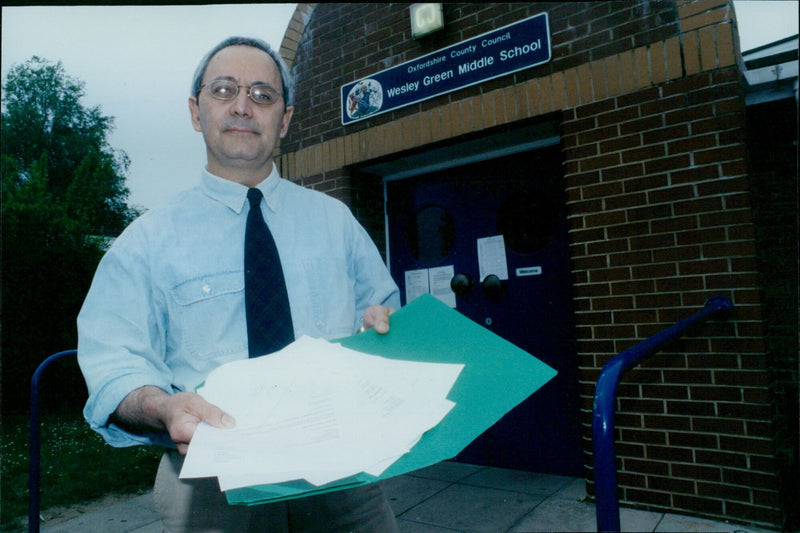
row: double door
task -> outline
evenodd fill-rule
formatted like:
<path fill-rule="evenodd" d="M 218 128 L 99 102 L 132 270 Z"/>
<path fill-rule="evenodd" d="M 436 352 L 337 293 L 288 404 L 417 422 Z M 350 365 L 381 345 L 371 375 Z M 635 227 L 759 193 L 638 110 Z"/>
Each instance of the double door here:
<path fill-rule="evenodd" d="M 582 475 L 582 465 L 576 361 L 572 315 L 567 233 L 559 146 L 555 146 L 386 183 L 390 269 L 401 290 L 404 305 L 423 291 L 432 293 L 469 318 L 530 353 L 559 371 L 556 377 L 493 426 L 459 455 L 456 460 L 484 465 L 576 476 Z"/>

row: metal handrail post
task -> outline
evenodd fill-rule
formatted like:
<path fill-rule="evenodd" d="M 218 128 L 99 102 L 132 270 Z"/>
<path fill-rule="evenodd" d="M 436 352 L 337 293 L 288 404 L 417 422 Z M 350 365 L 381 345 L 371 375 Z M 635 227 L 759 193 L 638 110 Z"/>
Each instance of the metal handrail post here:
<path fill-rule="evenodd" d="M 592 433 L 597 531 L 620 531 L 620 524 L 616 461 L 614 446 L 614 419 L 617 388 L 623 374 L 628 370 L 657 351 L 665 344 L 679 337 L 689 328 L 708 319 L 717 314 L 728 314 L 734 307 L 729 299 L 722 296 L 713 296 L 706 301 L 702 310 L 616 355 L 604 365 L 597 382 L 593 410 Z"/>
<path fill-rule="evenodd" d="M 29 455 L 29 498 L 28 531 L 32 533 L 40 533 L 40 457 L 41 453 L 40 438 L 40 417 L 39 384 L 44 371 L 53 363 L 61 359 L 78 355 L 77 350 L 73 349 L 56 353 L 45 359 L 36 369 L 31 380 L 30 400 Z"/>

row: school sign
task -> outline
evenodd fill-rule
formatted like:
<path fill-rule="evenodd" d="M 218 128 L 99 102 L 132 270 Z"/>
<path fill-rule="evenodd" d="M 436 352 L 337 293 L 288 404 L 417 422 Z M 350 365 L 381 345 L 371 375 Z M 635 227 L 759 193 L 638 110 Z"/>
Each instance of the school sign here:
<path fill-rule="evenodd" d="M 551 60 L 551 46 L 547 13 L 543 13 L 459 43 L 342 86 L 341 91 L 341 121 L 345 125 L 498 77 L 546 63 Z"/>

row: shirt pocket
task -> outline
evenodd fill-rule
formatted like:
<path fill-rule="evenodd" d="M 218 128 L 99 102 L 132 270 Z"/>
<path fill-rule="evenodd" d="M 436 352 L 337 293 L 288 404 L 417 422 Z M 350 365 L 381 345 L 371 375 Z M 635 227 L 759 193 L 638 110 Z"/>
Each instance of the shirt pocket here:
<path fill-rule="evenodd" d="M 244 279 L 242 271 L 232 271 L 213 274 L 184 281 L 174 287 L 172 291 L 177 311 L 181 347 L 190 355 L 199 358 L 198 365 L 202 365 L 202 361 L 247 350 L 247 338 L 244 299 Z"/>
<path fill-rule="evenodd" d="M 327 339 L 334 339 L 352 335 L 355 328 L 355 307 L 353 282 L 343 261 L 338 261 L 334 258 L 306 258 L 302 260 L 303 272 L 306 278 L 305 283 L 308 288 L 308 310 L 311 315 L 311 322 L 314 330 L 307 332 L 312 336 L 320 336 Z"/>

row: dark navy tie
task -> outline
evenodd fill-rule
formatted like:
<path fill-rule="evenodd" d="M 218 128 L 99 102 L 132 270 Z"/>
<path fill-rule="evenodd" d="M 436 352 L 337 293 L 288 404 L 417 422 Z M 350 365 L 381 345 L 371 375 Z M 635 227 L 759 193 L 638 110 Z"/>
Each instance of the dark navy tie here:
<path fill-rule="evenodd" d="M 244 257 L 245 279 L 245 296 L 249 357 L 255 357 L 274 352 L 283 348 L 294 340 L 293 326 L 284 276 L 278 252 L 273 237 L 263 218 L 260 205 L 263 195 L 258 188 L 250 188 L 247 195 L 250 205 L 246 227 Z"/>

